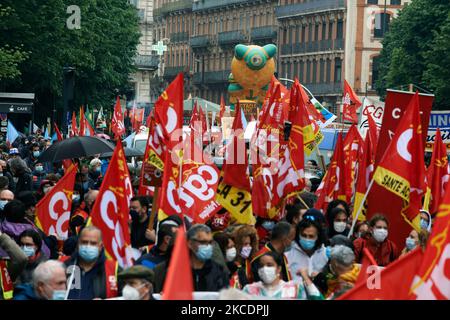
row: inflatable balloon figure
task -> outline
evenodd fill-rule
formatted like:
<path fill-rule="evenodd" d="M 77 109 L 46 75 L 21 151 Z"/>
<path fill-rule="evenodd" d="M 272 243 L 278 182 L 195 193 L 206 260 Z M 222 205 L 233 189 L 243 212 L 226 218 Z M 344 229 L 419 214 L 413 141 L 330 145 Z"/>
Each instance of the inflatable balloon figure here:
<path fill-rule="evenodd" d="M 254 45 L 248 45 L 238 44 L 235 48 L 235 52 L 231 67 L 231 73 L 229 77 L 229 82 L 228 91 L 231 103 L 235 104 L 237 100 L 252 100 L 259 104 L 264 101 L 265 95 L 275 70 L 275 63 L 273 58 L 276 54 L 277 48 L 274 44 L 269 44 L 262 47 Z"/>

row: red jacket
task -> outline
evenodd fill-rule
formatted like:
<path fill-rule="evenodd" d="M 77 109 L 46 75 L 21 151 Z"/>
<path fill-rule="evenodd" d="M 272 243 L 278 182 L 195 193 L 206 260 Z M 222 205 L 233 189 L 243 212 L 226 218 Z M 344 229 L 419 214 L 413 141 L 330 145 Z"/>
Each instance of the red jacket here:
<path fill-rule="evenodd" d="M 397 259 L 399 256 L 399 252 L 397 246 L 391 241 L 387 239 L 383 242 L 381 244 L 377 242 L 371 237 L 367 239 L 361 238 L 356 239 L 353 243 L 356 260 L 357 263 L 362 263 L 363 253 L 363 248 L 367 247 L 370 252 L 379 266 L 386 266 Z"/>

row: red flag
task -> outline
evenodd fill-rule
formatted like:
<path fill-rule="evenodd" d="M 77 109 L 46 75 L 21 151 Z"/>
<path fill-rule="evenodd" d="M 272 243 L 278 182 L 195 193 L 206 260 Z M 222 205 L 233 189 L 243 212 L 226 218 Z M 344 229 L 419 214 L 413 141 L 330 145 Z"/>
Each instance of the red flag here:
<path fill-rule="evenodd" d="M 163 147 L 161 143 L 161 138 L 155 129 L 155 121 L 152 117 L 148 119 L 149 135 L 147 141 L 141 172 L 139 187 L 139 195 L 148 194 L 150 186 L 161 186 L 162 180 L 162 174 L 164 167 L 164 157 Z"/>
<path fill-rule="evenodd" d="M 450 209 L 450 188 L 447 187 L 445 195 L 441 204 L 433 226 L 432 232 L 428 240 L 424 255 L 420 266 L 415 274 L 414 280 L 410 281 L 411 287 L 411 299 L 428 300 L 450 300 Z"/>
<path fill-rule="evenodd" d="M 351 87 L 347 82 L 348 81 L 344 80 L 344 84 L 343 105 L 343 120 L 346 121 L 350 121 L 353 123 L 357 123 L 358 121 L 356 110 L 363 104 L 361 102 Z"/>
<path fill-rule="evenodd" d="M 380 272 L 378 268 L 374 268 L 374 273 L 369 275 L 367 281 L 363 281 L 355 285 L 356 286 L 338 298 L 337 300 L 403 300 L 408 299 L 411 282 L 419 267 L 423 257 L 423 254 L 420 248 L 418 248 L 390 264 Z"/>
<path fill-rule="evenodd" d="M 79 126 L 80 124 L 79 132 L 79 136 L 85 136 L 85 121 L 84 110 L 83 106 L 80 107 L 79 120 Z"/>
<path fill-rule="evenodd" d="M 233 136 L 230 143 L 228 145 L 226 151 L 226 159 L 222 169 L 224 173 L 223 178 L 224 183 L 235 187 L 239 189 L 243 189 L 250 192 L 250 186 L 248 168 L 248 164 L 247 149 L 245 144 L 241 110 L 239 100 L 238 100 L 236 105 L 235 116 L 232 129 L 233 131 Z"/>
<path fill-rule="evenodd" d="M 369 275 L 368 270 L 369 267 L 372 266 L 378 267 L 378 265 L 375 260 L 373 256 L 370 252 L 365 246 L 363 249 L 363 254 L 361 266 L 359 274 L 357 279 L 355 283 L 355 287 L 362 283 L 367 283 L 368 275 Z"/>
<path fill-rule="evenodd" d="M 71 211 L 73 188 L 74 190 L 75 177 L 78 165 L 72 166 L 58 182 L 36 205 L 36 214 L 37 226 L 48 235 L 55 235 L 58 239 L 63 240 L 68 239 L 69 222 Z"/>
<path fill-rule="evenodd" d="M 342 186 L 340 186 L 339 195 L 340 198 L 350 204 L 354 193 L 355 177 L 356 162 L 357 162 L 359 147 L 362 146 L 362 139 L 360 135 L 356 126 L 352 125 L 349 130 L 346 136 L 344 141 L 343 154 L 343 175 Z"/>
<path fill-rule="evenodd" d="M 371 137 L 368 133 L 365 140 L 360 153 L 360 157 L 358 165 L 358 172 L 355 190 L 355 195 L 353 209 L 353 217 L 356 217 L 357 211 L 360 207 L 365 194 L 372 178 L 374 169 L 375 155 L 373 151 L 373 145 L 371 141 Z M 365 203 L 357 220 L 365 220 L 366 214 L 367 206 Z"/>
<path fill-rule="evenodd" d="M 125 133 L 125 129 L 122 110 L 120 103 L 119 95 L 118 97 L 117 95 L 116 103 L 114 108 L 114 112 L 113 117 L 111 123 L 111 128 L 115 136 L 115 140 L 119 140 L 121 136 Z"/>
<path fill-rule="evenodd" d="M 376 155 L 377 144 L 379 137 L 379 131 L 377 126 L 371 114 L 369 114 L 367 115 L 368 119 L 368 123 L 369 125 L 368 133 L 370 136 L 373 147 L 372 150 L 373 148 L 372 152 Z"/>
<path fill-rule="evenodd" d="M 174 143 L 178 143 L 182 135 L 183 111 L 184 86 L 183 73 L 180 73 L 161 95 L 155 103 L 155 118 L 157 130 L 161 132 L 166 146 L 171 147 Z"/>
<path fill-rule="evenodd" d="M 168 269 L 167 274 L 162 293 L 162 300 L 193 300 L 193 294 L 194 288 L 192 271 L 190 262 L 189 249 L 187 244 L 184 226 L 178 228 L 178 229 L 176 238 Z"/>
<path fill-rule="evenodd" d="M 330 163 L 329 168 L 316 192 L 318 199 L 315 205 L 315 209 L 322 209 L 325 213 L 329 202 L 338 198 L 338 193 L 342 185 L 343 171 L 343 146 L 342 133 L 338 133 L 338 138 L 332 158 Z"/>
<path fill-rule="evenodd" d="M 202 132 L 205 133 L 208 131 L 207 124 L 207 122 L 205 112 L 204 112 L 202 107 L 200 105 L 199 107 L 199 111 L 200 109 L 199 115 L 202 127 Z"/>
<path fill-rule="evenodd" d="M 102 183 L 100 190 L 93 207 L 88 224 L 91 223 L 102 231 L 103 242 L 107 256 L 117 261 L 121 267 L 127 267 L 132 266 L 132 254 L 130 242 L 130 237 L 128 221 L 129 221 L 129 205 L 130 201 L 133 196 L 133 189 L 131 183 L 129 172 L 121 141 L 119 139 Z"/>
<path fill-rule="evenodd" d="M 77 127 L 77 122 L 75 112 L 73 112 L 72 117 L 72 123 L 71 128 L 70 137 L 78 136 L 79 133 Z"/>
<path fill-rule="evenodd" d="M 224 99 L 223 94 L 221 94 L 220 105 L 220 112 L 219 114 L 220 120 L 223 116 L 225 111 L 225 103 Z"/>
<path fill-rule="evenodd" d="M 394 136 L 387 149 L 374 174 L 374 182 L 403 199 L 403 207 L 400 213 L 407 222 L 419 231 L 420 229 L 420 216 L 419 211 L 422 205 L 421 200 L 426 188 L 425 181 L 424 147 L 422 137 L 420 116 L 419 109 L 419 98 L 418 93 L 416 93 L 397 128 Z"/>
<path fill-rule="evenodd" d="M 60 141 L 64 140 L 63 139 L 63 137 L 56 123 L 54 123 L 54 128 L 57 136 L 57 140 Z"/>
<path fill-rule="evenodd" d="M 447 183 L 449 179 L 449 169 L 446 148 L 445 144 L 443 143 L 441 133 L 438 127 L 436 133 L 436 138 L 434 144 L 432 156 L 427 172 L 427 182 L 430 189 L 430 199 L 429 212 L 433 214 L 437 212 L 440 204 L 444 196 Z"/>

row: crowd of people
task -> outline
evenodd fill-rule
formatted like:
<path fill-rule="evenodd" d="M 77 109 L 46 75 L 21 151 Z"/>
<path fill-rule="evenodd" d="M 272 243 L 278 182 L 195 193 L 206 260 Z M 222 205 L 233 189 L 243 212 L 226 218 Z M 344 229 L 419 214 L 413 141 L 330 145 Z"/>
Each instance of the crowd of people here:
<path fill-rule="evenodd" d="M 378 265 L 385 267 L 418 246 L 424 246 L 432 225 L 432 217 L 425 210 L 421 215 L 421 232 L 411 231 L 402 249 L 389 239 L 389 221 L 381 214 L 374 215 L 369 221 L 358 222 L 349 238 L 352 220 L 351 207 L 343 200 L 333 200 L 324 212 L 313 208 L 317 198 L 314 193 L 323 175 L 318 169 L 315 161 L 308 162 L 308 167 L 320 173 L 307 181 L 306 187 L 294 202 L 285 206 L 285 217 L 279 221 L 258 218 L 255 225 L 238 225 L 229 212 L 222 209 L 205 224 L 193 224 L 191 220 L 174 215 L 159 222 L 157 218 L 151 224 L 152 197 L 138 195 L 130 200 L 130 225 L 131 245 L 136 253 L 133 266 L 122 270 L 115 261 L 107 257 L 102 241 L 102 231 L 86 224 L 99 192 L 108 161 L 94 157 L 79 160 L 79 171 L 76 176 L 68 239 L 63 241 L 40 230 L 36 222 L 35 209 L 37 202 L 51 190 L 64 173 L 61 163 L 39 163 L 39 156 L 52 142 L 40 136 L 31 136 L 24 139 L 20 138 L 10 147 L 5 144 L 0 146 L 0 236 L 1 298 L 18 300 L 109 299 L 120 297 L 133 300 L 150 300 L 163 291 L 178 229 L 185 228 L 195 292 L 220 292 L 232 290 L 248 298 L 287 299 L 335 299 L 354 286 L 360 272 L 364 249 L 368 249 Z"/>

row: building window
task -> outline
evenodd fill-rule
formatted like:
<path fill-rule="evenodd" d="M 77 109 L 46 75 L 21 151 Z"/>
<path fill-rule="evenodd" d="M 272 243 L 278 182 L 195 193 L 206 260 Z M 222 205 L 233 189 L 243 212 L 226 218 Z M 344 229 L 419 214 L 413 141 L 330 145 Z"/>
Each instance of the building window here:
<path fill-rule="evenodd" d="M 332 40 L 330 39 L 332 39 L 333 29 L 333 22 L 330 21 L 328 25 L 328 39 Z"/>
<path fill-rule="evenodd" d="M 325 40 L 326 36 L 326 24 L 324 21 L 322 24 L 322 28 L 321 39 L 324 40 Z"/>
<path fill-rule="evenodd" d="M 331 61 L 332 60 L 328 59 L 326 61 L 326 83 L 330 83 L 331 81 Z"/>
<path fill-rule="evenodd" d="M 292 44 L 293 42 L 293 30 L 292 25 L 290 28 L 289 26 L 288 39 L 288 44 Z"/>
<path fill-rule="evenodd" d="M 306 27 L 304 24 L 302 27 L 301 36 L 301 40 L 304 44 L 306 41 L 305 42 L 306 31 Z"/>
<path fill-rule="evenodd" d="M 375 90 L 376 88 L 376 81 L 378 80 L 379 76 L 379 56 L 375 56 L 377 57 L 373 57 L 372 62 L 372 82 L 371 86 L 372 90 Z"/>
<path fill-rule="evenodd" d="M 286 77 L 287 76 L 286 73 L 286 65 L 283 61 L 282 66 L 282 77 Z"/>
<path fill-rule="evenodd" d="M 325 64 L 323 59 L 321 59 L 320 62 L 319 80 L 320 83 L 323 83 L 324 81 L 324 72 Z"/>
<path fill-rule="evenodd" d="M 375 20 L 374 37 L 377 38 L 382 38 L 387 31 L 389 30 L 390 16 L 388 13 L 377 13 L 379 14 L 375 14 Z"/>
<path fill-rule="evenodd" d="M 316 83 L 317 81 L 317 60 L 314 60 L 313 63 L 312 79 L 312 83 Z"/>
<path fill-rule="evenodd" d="M 299 77 L 298 74 L 298 62 L 296 61 L 294 61 L 294 65 L 293 78 Z"/>
<path fill-rule="evenodd" d="M 367 0 L 367 4 L 373 4 L 377 5 L 378 4 L 378 0 Z"/>
<path fill-rule="evenodd" d="M 343 22 L 342 20 L 338 20 L 337 25 L 337 30 L 336 39 L 342 39 L 343 37 Z"/>
<path fill-rule="evenodd" d="M 390 3 L 392 5 L 401 5 L 401 0 L 391 0 Z"/>
<path fill-rule="evenodd" d="M 304 81 L 304 62 L 302 61 L 300 61 L 299 76 L 299 80 L 302 84 Z"/>
<path fill-rule="evenodd" d="M 285 27 L 283 30 L 283 44 L 287 44 L 288 43 L 287 36 L 287 30 Z"/>
<path fill-rule="evenodd" d="M 295 39 L 295 43 L 299 43 L 300 41 L 300 36 L 301 28 L 300 26 L 296 26 L 296 32 Z"/>
<path fill-rule="evenodd" d="M 312 26 L 310 23 L 308 26 L 308 42 L 312 42 Z"/>
<path fill-rule="evenodd" d="M 316 24 L 315 26 L 315 30 L 314 41 L 318 41 L 319 33 L 319 24 Z"/>
<path fill-rule="evenodd" d="M 240 15 L 239 26 L 239 30 L 242 30 L 244 26 L 243 23 L 244 18 L 244 14 L 242 12 Z"/>
<path fill-rule="evenodd" d="M 311 73 L 311 61 L 307 61 L 307 65 L 306 76 L 305 83 L 308 84 L 310 83 Z"/>
<path fill-rule="evenodd" d="M 342 64 L 342 60 L 339 58 L 335 58 L 335 66 L 334 73 L 335 77 L 335 82 L 341 82 Z"/>

